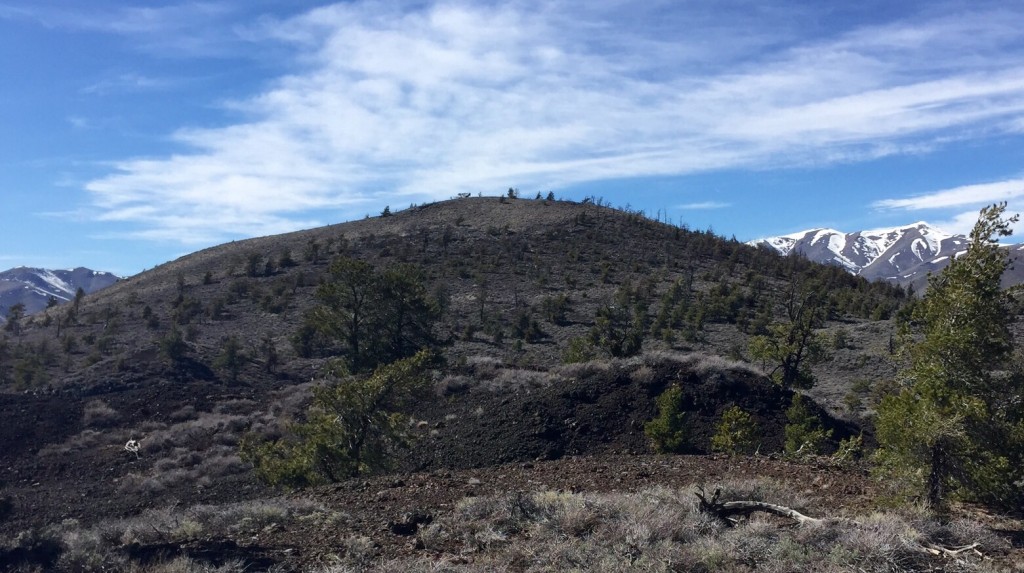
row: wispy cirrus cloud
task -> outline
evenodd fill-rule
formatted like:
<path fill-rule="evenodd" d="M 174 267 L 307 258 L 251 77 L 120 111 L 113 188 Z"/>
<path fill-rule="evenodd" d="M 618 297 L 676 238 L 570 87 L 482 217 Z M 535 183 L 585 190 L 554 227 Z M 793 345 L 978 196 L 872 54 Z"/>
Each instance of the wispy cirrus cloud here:
<path fill-rule="evenodd" d="M 0 19 L 29 22 L 49 28 L 113 34 L 130 38 L 135 48 L 165 57 L 223 56 L 238 53 L 244 41 L 244 28 L 237 22 L 242 12 L 236 5 L 226 1 L 188 2 L 169 3 L 159 6 L 139 6 L 117 1 L 97 0 L 89 3 L 35 3 L 28 5 L 12 5 L 0 2 Z"/>
<path fill-rule="evenodd" d="M 715 201 L 705 201 L 701 202 L 696 202 L 678 205 L 676 208 L 680 210 L 702 210 L 719 209 L 731 207 L 731 203 Z"/>
<path fill-rule="evenodd" d="M 596 3 L 581 11 L 570 3 L 524 2 L 497 5 L 352 2 L 322 7 L 287 20 L 266 20 L 246 28 L 249 42 L 282 42 L 296 51 L 291 73 L 272 82 L 266 90 L 230 104 L 248 119 L 223 128 L 184 127 L 173 135 L 183 151 L 172 156 L 117 160 L 111 172 L 85 185 L 106 221 L 133 225 L 132 235 L 148 238 L 213 238 L 296 228 L 318 222 L 316 211 L 353 208 L 368 201 L 411 201 L 444 198 L 463 191 L 500 190 L 509 186 L 551 188 L 600 179 L 685 174 L 725 168 L 768 168 L 859 161 L 895 154 L 922 153 L 954 140 L 1021 129 L 1024 119 L 1024 53 L 1014 32 L 1024 25 L 1023 11 L 1003 8 L 943 12 L 807 36 L 781 23 L 794 19 L 788 13 L 762 24 L 708 4 L 664 4 L 624 16 L 617 2 Z M 144 12 L 123 30 L 143 30 L 148 20 Z M 691 21 L 685 35 L 676 26 Z"/>
<path fill-rule="evenodd" d="M 1024 177 L 1000 181 L 960 186 L 904 198 L 885 199 L 874 202 L 872 206 L 879 209 L 891 209 L 909 211 L 922 211 L 942 219 L 935 221 L 936 226 L 951 232 L 966 234 L 971 230 L 977 220 L 980 208 L 996 203 L 1006 202 L 1008 213 L 1018 213 L 1024 211 Z"/>
<path fill-rule="evenodd" d="M 979 184 L 966 185 L 905 198 L 880 200 L 873 203 L 875 208 L 912 210 L 935 209 L 989 204 L 997 202 L 1013 200 L 1024 196 L 1024 178 L 1017 178 L 1008 180 Z"/>
<path fill-rule="evenodd" d="M 174 82 L 166 78 L 151 77 L 143 74 L 125 73 L 108 77 L 84 87 L 80 90 L 82 94 L 95 95 L 106 95 L 112 93 L 141 91 L 163 89 L 173 86 Z"/>

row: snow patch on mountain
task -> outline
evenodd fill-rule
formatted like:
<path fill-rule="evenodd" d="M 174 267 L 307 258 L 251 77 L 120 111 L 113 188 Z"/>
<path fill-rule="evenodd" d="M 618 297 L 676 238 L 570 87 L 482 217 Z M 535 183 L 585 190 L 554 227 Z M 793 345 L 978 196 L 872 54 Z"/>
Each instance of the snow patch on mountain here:
<path fill-rule="evenodd" d="M 968 242 L 966 236 L 950 234 L 923 221 L 908 225 L 890 228 L 881 228 L 847 233 L 829 228 L 812 229 L 796 233 L 753 241 L 749 244 L 767 246 L 784 255 L 799 253 L 816 262 L 839 265 L 848 271 L 872 279 L 881 278 L 906 282 L 916 280 L 919 274 L 925 275 L 964 249 Z"/>
<path fill-rule="evenodd" d="M 82 267 L 71 269 L 54 270 L 38 268 L 19 267 L 0 272 L 0 323 L 5 318 L 9 309 L 16 304 L 25 304 L 25 313 L 30 314 L 42 310 L 50 304 L 51 297 L 57 304 L 73 300 L 79 288 L 88 294 L 111 285 L 118 281 L 119 277 L 111 273 L 100 272 Z"/>

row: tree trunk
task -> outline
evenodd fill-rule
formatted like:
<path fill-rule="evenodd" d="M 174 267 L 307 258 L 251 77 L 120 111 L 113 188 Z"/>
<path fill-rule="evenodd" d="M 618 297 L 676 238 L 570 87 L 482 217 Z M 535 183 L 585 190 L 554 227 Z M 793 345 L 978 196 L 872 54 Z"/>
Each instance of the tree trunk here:
<path fill-rule="evenodd" d="M 945 481 L 948 468 L 943 440 L 939 439 L 931 448 L 930 470 L 927 485 L 927 494 L 929 503 L 934 507 L 939 507 L 943 502 L 945 495 Z"/>

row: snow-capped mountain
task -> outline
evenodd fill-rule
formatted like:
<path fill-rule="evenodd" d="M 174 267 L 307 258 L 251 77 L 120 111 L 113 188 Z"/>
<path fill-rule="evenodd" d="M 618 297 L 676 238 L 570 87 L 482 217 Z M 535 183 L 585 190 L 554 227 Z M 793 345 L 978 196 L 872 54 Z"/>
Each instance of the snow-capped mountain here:
<path fill-rule="evenodd" d="M 966 250 L 968 243 L 967 236 L 946 233 L 924 222 L 918 222 L 907 226 L 846 233 L 832 229 L 814 229 L 792 234 L 753 241 L 749 244 L 768 246 L 782 254 L 799 253 L 816 262 L 839 265 L 854 274 L 860 275 L 870 280 L 883 279 L 905 284 L 922 285 L 928 273 L 943 268 L 950 258 Z"/>
<path fill-rule="evenodd" d="M 45 309 L 51 296 L 60 304 L 74 299 L 76 293 L 79 287 L 87 294 L 112 285 L 120 279 L 116 275 L 106 272 L 100 272 L 81 267 L 69 270 L 52 270 L 37 268 L 20 267 L 0 272 L 0 323 L 4 320 L 10 307 L 19 303 L 24 304 L 26 315 Z"/>

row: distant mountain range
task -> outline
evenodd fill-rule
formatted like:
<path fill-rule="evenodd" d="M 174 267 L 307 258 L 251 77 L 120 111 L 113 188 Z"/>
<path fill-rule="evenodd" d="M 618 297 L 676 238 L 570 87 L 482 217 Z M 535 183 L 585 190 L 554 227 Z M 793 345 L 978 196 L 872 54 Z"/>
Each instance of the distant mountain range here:
<path fill-rule="evenodd" d="M 926 286 L 928 274 L 943 269 L 951 259 L 966 251 L 970 240 L 964 235 L 947 233 L 923 221 L 904 226 L 847 233 L 829 228 L 812 229 L 782 236 L 759 239 L 748 243 L 757 246 L 766 246 L 784 255 L 798 253 L 816 262 L 841 266 L 851 273 L 872 280 L 885 280 L 905 285 L 913 285 L 917 290 Z M 1024 270 L 1011 269 L 1004 277 L 1004 284 L 1024 284 Z M 1007 246 L 1012 262 L 1024 258 L 1024 245 Z"/>
<path fill-rule="evenodd" d="M 76 292 L 81 287 L 86 295 L 116 283 L 120 278 L 112 273 L 95 271 L 82 267 L 69 270 L 53 270 L 38 268 L 19 267 L 0 272 L 0 323 L 4 320 L 9 309 L 20 302 L 25 305 L 26 314 L 34 313 L 46 308 L 51 297 L 60 304 L 74 299 Z"/>

